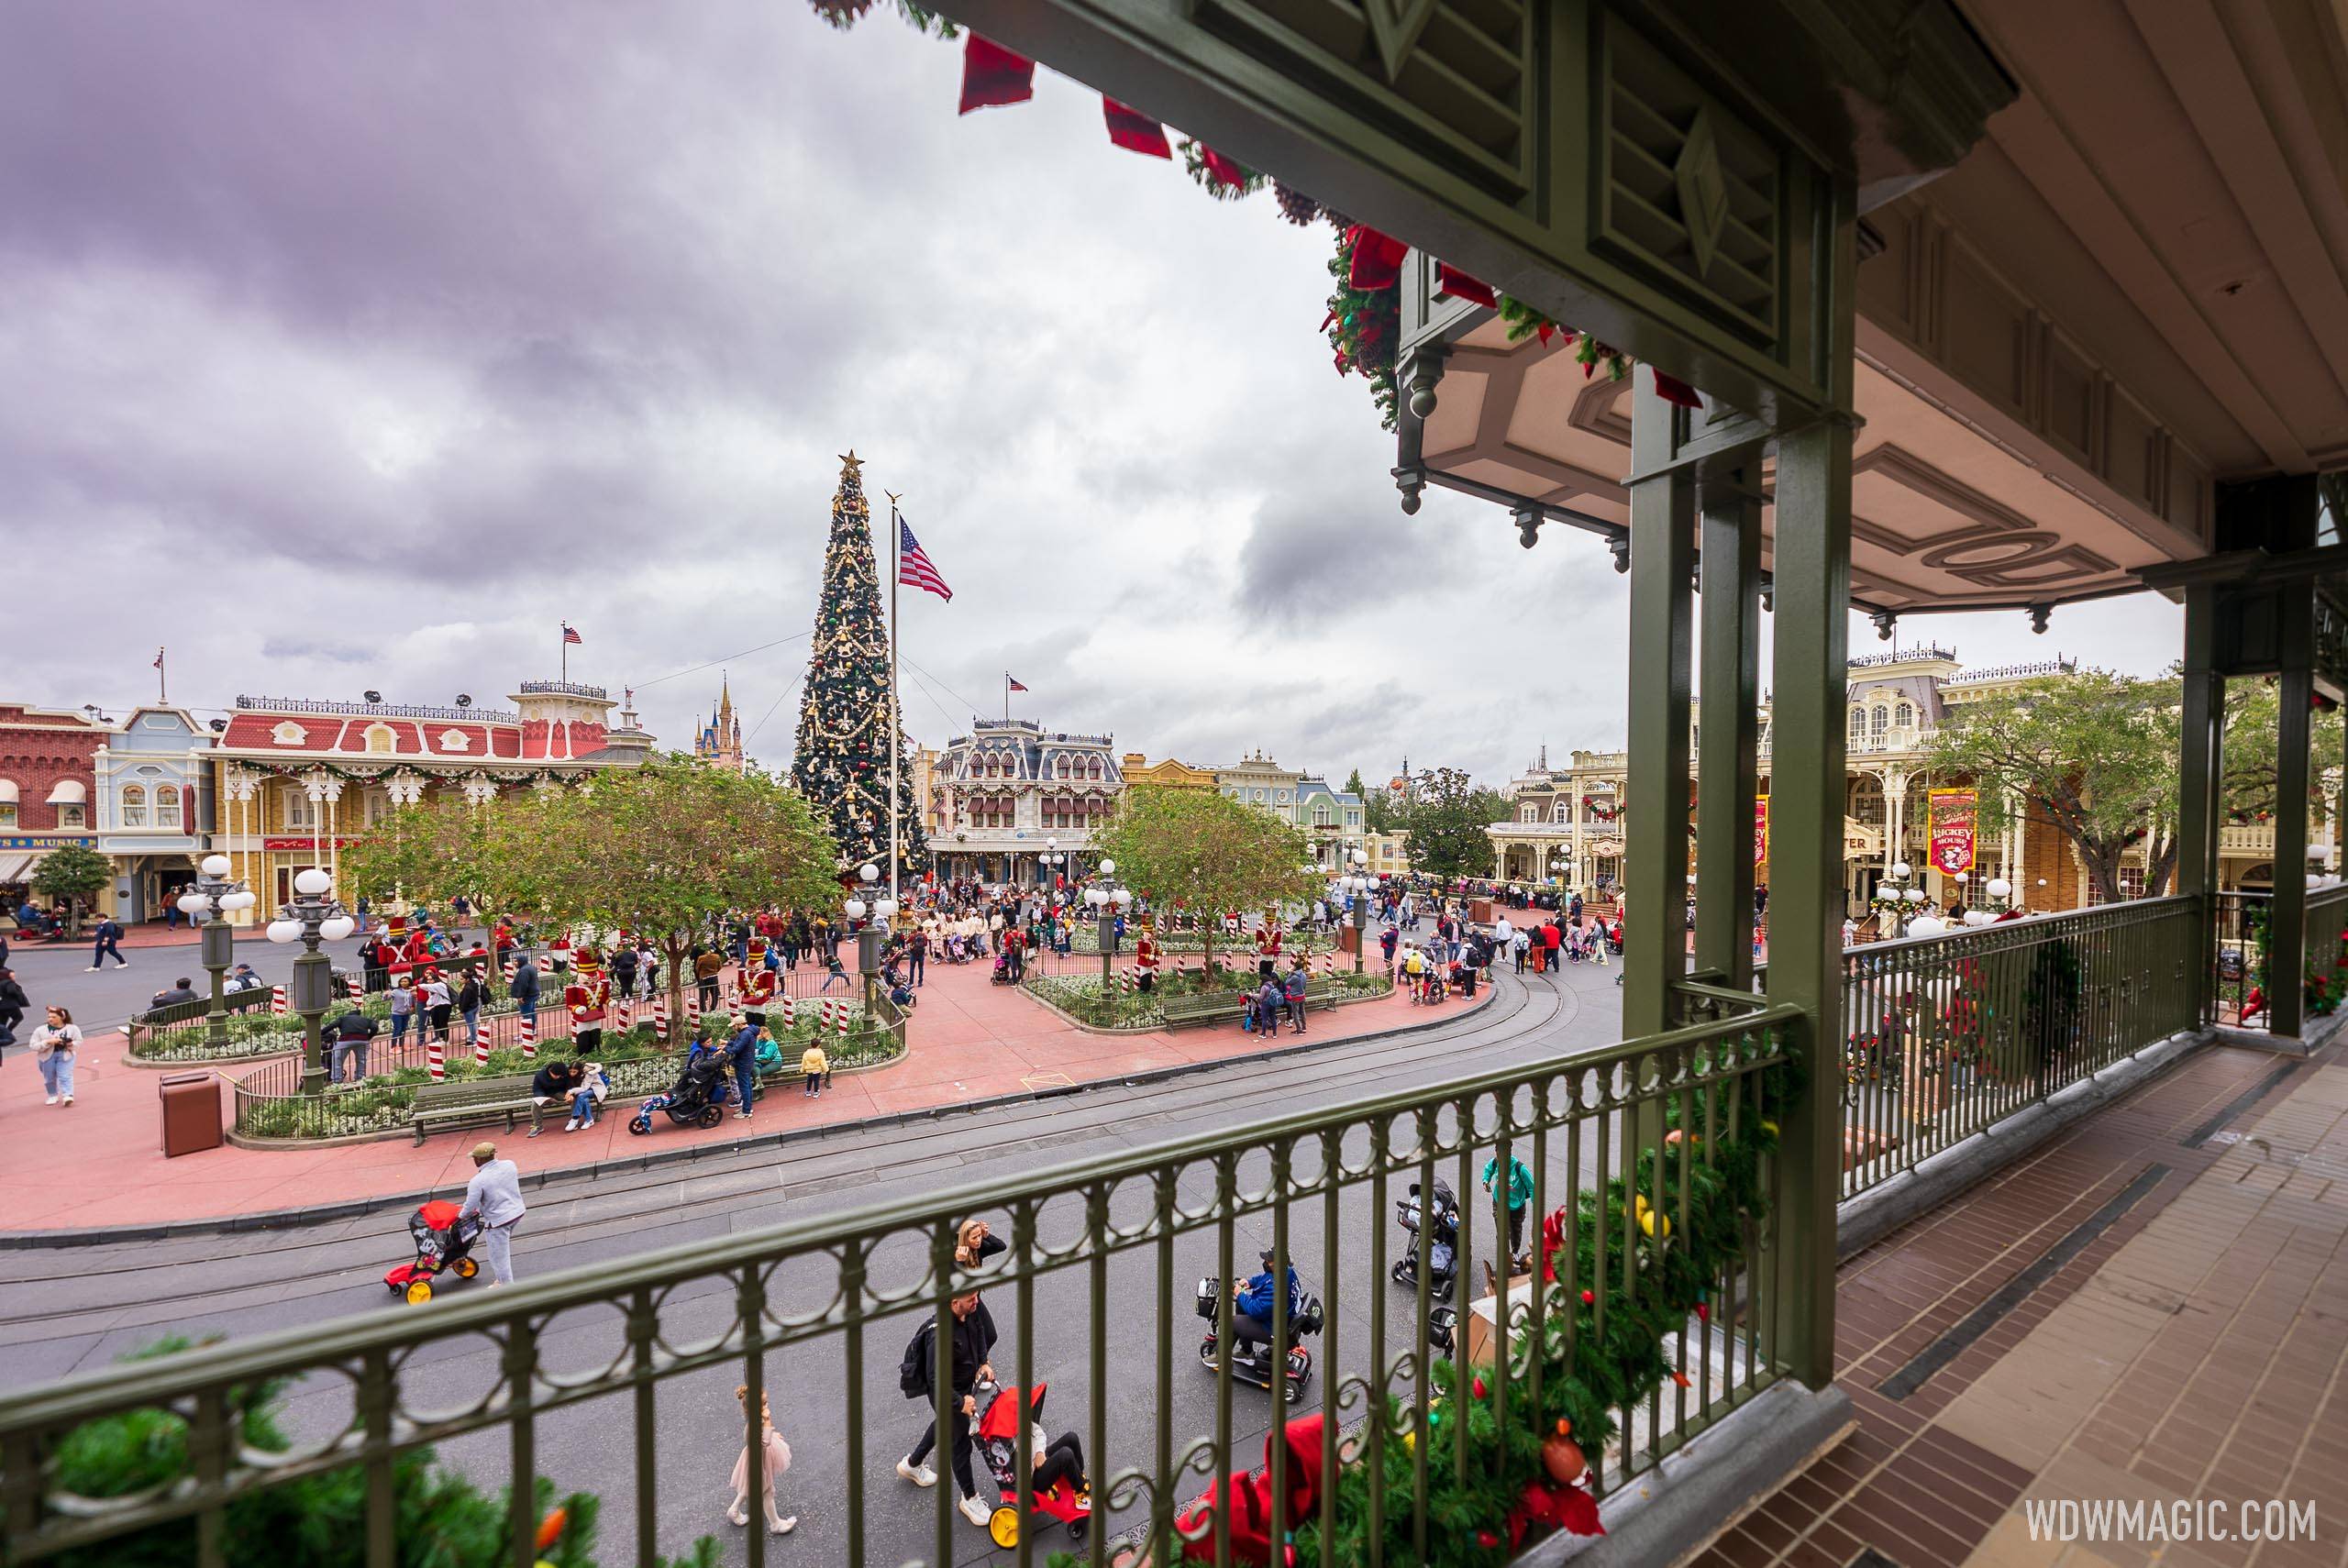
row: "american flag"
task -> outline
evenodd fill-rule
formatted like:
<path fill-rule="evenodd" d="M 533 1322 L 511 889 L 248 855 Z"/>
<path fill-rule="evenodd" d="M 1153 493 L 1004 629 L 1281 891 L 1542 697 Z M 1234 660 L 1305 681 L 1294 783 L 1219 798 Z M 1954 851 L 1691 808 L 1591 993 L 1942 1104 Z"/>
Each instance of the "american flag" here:
<path fill-rule="evenodd" d="M 562 640 L 565 646 L 583 646 L 582 639 L 578 632 L 566 622 L 562 624 Z"/>
<path fill-rule="evenodd" d="M 1030 690 L 1028 687 L 1005 672 L 1008 690 L 1012 691 L 1024 692 Z"/>
<path fill-rule="evenodd" d="M 917 541 L 908 525 L 899 515 L 897 522 L 900 534 L 899 583 L 933 592 L 950 602 L 952 592 Z"/>

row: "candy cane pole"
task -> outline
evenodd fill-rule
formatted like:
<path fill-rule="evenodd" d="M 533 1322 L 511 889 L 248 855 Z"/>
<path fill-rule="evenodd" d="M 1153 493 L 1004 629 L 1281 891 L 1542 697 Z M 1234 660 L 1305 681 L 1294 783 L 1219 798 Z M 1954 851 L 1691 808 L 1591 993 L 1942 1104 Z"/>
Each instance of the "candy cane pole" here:
<path fill-rule="evenodd" d="M 444 1080 L 446 1076 L 445 1046 L 436 1034 L 430 1032 L 427 1021 L 426 1032 L 426 1066 L 431 1080 L 437 1083 Z"/>
<path fill-rule="evenodd" d="M 525 1013 L 519 1018 L 518 1043 L 526 1059 L 534 1059 L 536 1053 L 536 1023 L 534 1015 Z"/>
<path fill-rule="evenodd" d="M 271 1012 L 273 1017 L 284 1017 L 289 1015 L 290 1010 L 286 988 L 282 985 L 273 985 L 271 988 Z"/>
<path fill-rule="evenodd" d="M 665 993 L 656 994 L 653 1003 L 653 1027 L 656 1039 L 663 1044 L 668 1043 L 670 1036 L 670 1025 Z"/>

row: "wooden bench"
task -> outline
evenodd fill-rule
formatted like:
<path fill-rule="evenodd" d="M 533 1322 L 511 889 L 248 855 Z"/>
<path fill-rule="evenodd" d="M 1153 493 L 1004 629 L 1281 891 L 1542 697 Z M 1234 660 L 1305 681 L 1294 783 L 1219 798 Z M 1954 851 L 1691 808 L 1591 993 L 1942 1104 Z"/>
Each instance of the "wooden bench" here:
<path fill-rule="evenodd" d="M 1251 992 L 1230 992 L 1170 995 L 1164 996 L 1161 1004 L 1168 1029 L 1194 1023 L 1209 1023 L 1243 1017 Z M 1307 1009 L 1334 1007 L 1345 993 L 1335 984 L 1319 977 L 1308 981 L 1306 1002 Z"/>
<path fill-rule="evenodd" d="M 516 1115 L 527 1114 L 533 1132 L 540 1126 L 540 1108 L 532 1098 L 530 1075 L 513 1076 L 418 1085 L 415 1090 L 412 1121 L 416 1144 L 423 1144 L 428 1132 L 442 1126 L 459 1126 L 502 1118 L 508 1132 L 514 1129 Z"/>

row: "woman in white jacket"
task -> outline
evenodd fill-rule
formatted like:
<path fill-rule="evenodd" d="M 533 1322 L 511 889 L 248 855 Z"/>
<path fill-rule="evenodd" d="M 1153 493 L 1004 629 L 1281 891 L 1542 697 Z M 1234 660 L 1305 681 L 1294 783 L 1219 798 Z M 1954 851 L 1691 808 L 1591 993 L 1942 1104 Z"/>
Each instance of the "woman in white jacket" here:
<path fill-rule="evenodd" d="M 47 1093 L 45 1104 L 70 1107 L 74 1103 L 74 1066 L 76 1052 L 83 1037 L 78 1026 L 72 1023 L 69 1009 L 59 1006 L 49 1006 L 44 1022 L 29 1037 Z"/>

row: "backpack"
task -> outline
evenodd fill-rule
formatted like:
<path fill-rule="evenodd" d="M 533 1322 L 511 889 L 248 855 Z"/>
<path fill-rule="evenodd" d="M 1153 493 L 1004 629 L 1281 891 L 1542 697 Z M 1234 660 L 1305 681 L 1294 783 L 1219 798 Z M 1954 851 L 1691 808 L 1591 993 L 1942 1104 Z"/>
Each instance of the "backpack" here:
<path fill-rule="evenodd" d="M 900 1389 L 906 1398 L 922 1398 L 933 1394 L 932 1379 L 934 1364 L 935 1321 L 925 1321 L 916 1331 L 907 1346 L 900 1364 Z"/>

